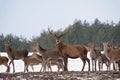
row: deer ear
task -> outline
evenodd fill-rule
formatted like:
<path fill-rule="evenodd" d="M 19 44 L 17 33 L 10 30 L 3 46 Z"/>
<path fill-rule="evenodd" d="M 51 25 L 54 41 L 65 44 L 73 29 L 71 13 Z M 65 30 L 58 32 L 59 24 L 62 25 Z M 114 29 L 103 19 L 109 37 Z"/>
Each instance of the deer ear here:
<path fill-rule="evenodd" d="M 39 45 L 38 41 L 37 43 L 36 41 L 35 45 Z"/>
<path fill-rule="evenodd" d="M 10 41 L 4 41 L 4 44 L 10 44 Z"/>

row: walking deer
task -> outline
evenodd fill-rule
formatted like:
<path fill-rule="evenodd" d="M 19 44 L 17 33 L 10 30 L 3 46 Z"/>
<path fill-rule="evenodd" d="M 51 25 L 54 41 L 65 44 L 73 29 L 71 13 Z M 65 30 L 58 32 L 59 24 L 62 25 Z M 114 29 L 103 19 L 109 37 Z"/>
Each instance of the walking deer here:
<path fill-rule="evenodd" d="M 15 72 L 14 61 L 14 60 L 25 59 L 26 56 L 27 58 L 28 52 L 28 51 L 24 49 L 15 49 L 10 47 L 10 43 L 8 42 L 3 43 L 5 44 L 5 49 L 7 53 L 10 60 L 9 65 L 9 67 L 12 62 L 13 68 L 13 72 Z M 26 62 L 24 60 L 24 71 L 25 73 L 25 68 Z"/>
<path fill-rule="evenodd" d="M 27 73 L 28 71 L 28 66 L 31 66 L 33 73 L 34 71 L 34 70 L 33 66 L 36 65 L 42 64 L 43 59 L 41 58 L 43 57 L 35 53 L 32 54 L 32 55 L 25 57 L 26 58 L 22 60 L 25 61 L 26 61 L 26 68 L 25 66 Z"/>
<path fill-rule="evenodd" d="M 0 55 L 0 65 L 3 65 L 7 67 L 6 73 L 7 72 L 9 72 L 10 66 L 9 68 L 8 63 L 9 59 L 7 57 L 3 56 Z"/>
<path fill-rule="evenodd" d="M 115 48 L 111 46 L 111 45 L 107 43 L 103 43 L 104 49 L 104 53 L 106 57 L 110 60 L 110 66 L 112 62 L 113 64 L 113 68 L 115 71 L 115 65 L 116 61 L 120 60 L 120 48 Z"/>
<path fill-rule="evenodd" d="M 52 70 L 51 70 L 51 66 L 49 65 L 49 63 L 51 63 L 52 66 L 52 59 L 53 61 L 58 60 L 63 57 L 59 53 L 57 49 L 50 49 L 50 50 L 43 49 L 38 43 L 33 45 L 33 50 L 35 50 L 38 51 L 42 55 L 42 58 L 43 58 L 42 67 L 40 71 L 43 69 L 43 71 L 46 71 L 46 68 L 48 66 L 48 68 L 50 68 L 51 72 Z M 56 64 L 57 66 L 61 66 Z M 47 61 L 50 61 L 50 62 Z M 50 59 L 50 60 L 49 60 Z M 48 64 L 48 65 L 47 64 Z"/>
<path fill-rule="evenodd" d="M 99 56 L 101 55 L 101 51 L 99 49 L 95 48 L 94 43 L 93 42 L 89 42 L 88 47 L 89 45 L 90 55 L 92 62 L 92 71 L 94 71 L 95 70 L 96 72 L 96 64 Z"/>
<path fill-rule="evenodd" d="M 90 71 L 90 61 L 87 57 L 87 54 L 88 50 L 86 46 L 82 45 L 74 45 L 64 44 L 61 39 L 65 34 L 66 33 L 68 32 L 69 28 L 68 28 L 60 35 L 59 36 L 54 33 L 50 31 L 50 28 L 48 28 L 49 33 L 56 39 L 56 45 L 59 52 L 63 57 L 64 58 L 64 62 L 65 66 L 64 67 L 64 71 L 68 71 L 67 64 L 68 66 L 68 58 L 73 58 L 73 59 L 77 58 L 81 58 L 82 62 L 83 62 L 83 66 L 82 71 L 83 71 L 87 60 L 88 64 L 88 71 Z"/>

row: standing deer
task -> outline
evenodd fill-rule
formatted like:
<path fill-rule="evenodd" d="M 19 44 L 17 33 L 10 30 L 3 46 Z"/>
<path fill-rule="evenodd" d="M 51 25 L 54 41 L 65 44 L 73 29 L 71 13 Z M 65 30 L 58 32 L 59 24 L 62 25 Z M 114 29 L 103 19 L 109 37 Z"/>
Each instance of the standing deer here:
<path fill-rule="evenodd" d="M 95 70 L 96 72 L 96 65 L 98 58 L 101 54 L 100 50 L 96 48 L 95 47 L 93 42 L 89 42 L 88 47 L 89 45 L 90 55 L 92 62 L 92 71 L 94 71 Z"/>
<path fill-rule="evenodd" d="M 33 45 L 33 48 L 32 49 L 38 51 L 42 55 L 42 58 L 43 58 L 42 67 L 40 71 L 43 69 L 43 72 L 46 71 L 46 68 L 48 66 L 48 68 L 50 68 L 50 70 L 52 71 L 51 66 L 49 64 L 51 62 L 51 65 L 52 65 L 52 60 L 55 62 L 56 60 L 58 60 L 63 57 L 59 53 L 57 49 L 50 49 L 50 50 L 43 49 L 38 43 Z M 56 64 L 57 66 L 61 66 Z M 47 61 L 50 61 L 50 62 Z M 48 65 L 47 65 L 48 64 Z"/>
<path fill-rule="evenodd" d="M 9 65 L 9 67 L 12 62 L 13 68 L 13 72 L 15 72 L 14 61 L 14 60 L 25 59 L 25 57 L 29 56 L 28 55 L 28 51 L 24 49 L 15 49 L 10 47 L 10 43 L 9 42 L 5 42 L 5 49 L 7 53 L 10 60 Z M 25 73 L 25 68 L 26 62 L 24 60 L 24 71 Z"/>
<path fill-rule="evenodd" d="M 102 54 L 98 57 L 98 61 L 99 71 L 102 70 L 103 70 L 103 63 L 105 63 L 107 67 L 107 70 L 109 70 L 110 66 L 110 62 L 105 55 L 106 54 Z"/>
<path fill-rule="evenodd" d="M 10 66 L 9 68 L 8 63 L 9 59 L 7 57 L 3 56 L 0 55 L 0 65 L 5 65 L 7 68 L 6 72 L 9 72 Z"/>
<path fill-rule="evenodd" d="M 59 72 L 61 68 L 63 72 L 64 68 L 63 58 L 54 59 L 50 58 L 48 58 L 47 61 L 47 65 L 48 65 L 51 72 L 52 72 L 51 66 L 53 65 L 57 65 L 58 71 Z"/>
<path fill-rule="evenodd" d="M 83 66 L 82 71 L 83 71 L 87 60 L 88 64 L 88 71 L 90 71 L 90 61 L 87 57 L 87 54 L 88 50 L 86 46 L 80 45 L 71 45 L 62 43 L 61 39 L 64 35 L 64 34 L 68 32 L 69 28 L 68 28 L 60 35 L 59 36 L 52 32 L 51 32 L 49 28 L 48 29 L 49 33 L 56 39 L 56 45 L 59 52 L 63 57 L 64 58 L 64 62 L 65 66 L 64 67 L 64 71 L 68 71 L 67 64 L 68 66 L 68 58 L 73 58 L 73 59 L 77 58 L 81 58 L 82 62 L 83 62 Z"/>
<path fill-rule="evenodd" d="M 115 65 L 116 61 L 120 60 L 120 48 L 115 48 L 111 46 L 111 45 L 107 43 L 103 43 L 104 49 L 104 53 L 106 57 L 110 60 L 110 66 L 112 62 L 113 64 L 113 68 L 115 71 Z"/>
<path fill-rule="evenodd" d="M 39 55 L 35 53 L 32 54 L 32 55 L 25 57 L 26 58 L 22 60 L 25 62 L 26 60 L 26 68 L 25 66 L 27 73 L 28 71 L 28 66 L 31 66 L 33 73 L 34 71 L 34 70 L 33 66 L 36 65 L 42 64 L 43 59 L 42 56 Z"/>

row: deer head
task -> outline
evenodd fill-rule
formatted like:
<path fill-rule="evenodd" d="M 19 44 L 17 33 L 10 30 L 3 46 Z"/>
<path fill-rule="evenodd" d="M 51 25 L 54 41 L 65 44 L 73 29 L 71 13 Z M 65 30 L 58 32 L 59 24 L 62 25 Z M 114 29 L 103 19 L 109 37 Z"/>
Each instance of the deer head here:
<path fill-rule="evenodd" d="M 33 51 L 38 51 L 39 47 L 39 43 L 38 42 L 34 44 L 32 48 Z"/>
<path fill-rule="evenodd" d="M 5 41 L 4 44 L 6 47 L 10 47 L 10 41 Z"/>
<path fill-rule="evenodd" d="M 61 42 L 61 38 L 69 31 L 69 27 L 67 28 L 59 35 L 56 34 L 49 30 L 51 29 L 48 27 L 48 30 L 51 35 L 56 39 L 56 44 L 62 43 Z"/>

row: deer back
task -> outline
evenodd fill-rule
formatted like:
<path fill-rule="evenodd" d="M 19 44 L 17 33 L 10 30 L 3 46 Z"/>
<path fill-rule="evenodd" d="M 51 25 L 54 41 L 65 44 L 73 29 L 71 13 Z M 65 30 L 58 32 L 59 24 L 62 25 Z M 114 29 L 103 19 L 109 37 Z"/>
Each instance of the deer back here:
<path fill-rule="evenodd" d="M 28 55 L 28 51 L 24 49 L 17 49 L 11 48 L 9 43 L 5 43 L 5 49 L 10 59 L 12 58 L 16 59 L 20 59 L 27 56 Z"/>

